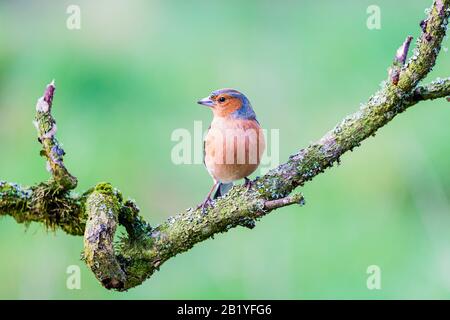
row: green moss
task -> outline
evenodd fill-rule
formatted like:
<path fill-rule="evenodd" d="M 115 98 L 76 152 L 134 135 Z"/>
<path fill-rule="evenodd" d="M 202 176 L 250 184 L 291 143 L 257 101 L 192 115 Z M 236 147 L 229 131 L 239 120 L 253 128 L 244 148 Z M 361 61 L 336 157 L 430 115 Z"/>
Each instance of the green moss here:
<path fill-rule="evenodd" d="M 104 182 L 103 183 L 99 183 L 95 186 L 94 191 L 106 195 L 114 195 L 113 190 L 112 184 Z"/>
<path fill-rule="evenodd" d="M 19 223 L 23 223 L 28 224 L 32 222 L 41 222 L 50 230 L 54 230 L 60 228 L 70 235 L 82 235 L 84 231 L 86 217 L 82 200 L 70 194 L 60 192 L 51 184 L 43 183 L 31 188 L 26 188 L 15 184 L 7 183 L 0 183 L 0 214 L 6 214 L 10 215 Z"/>
<path fill-rule="evenodd" d="M 370 98 L 368 103 L 357 112 L 346 118 L 318 142 L 309 146 L 293 156 L 285 163 L 254 182 L 255 193 L 239 186 L 234 187 L 225 198 L 217 200 L 215 206 L 204 215 L 198 210 L 189 210 L 169 219 L 158 227 L 152 229 L 139 214 L 139 209 L 133 201 L 124 201 L 121 193 L 108 183 L 101 183 L 78 197 L 65 191 L 75 187 L 76 182 L 62 165 L 62 154 L 60 163 L 51 163 L 53 180 L 32 188 L 27 188 L 0 182 L 0 214 L 11 214 L 18 222 L 40 221 L 50 228 L 60 227 L 68 233 L 82 235 L 86 229 L 84 259 L 105 288 L 122 291 L 140 284 L 170 258 L 193 247 L 197 243 L 237 226 L 253 227 L 256 220 L 264 214 L 264 201 L 284 197 L 303 184 L 334 164 L 344 152 L 358 147 L 363 140 L 369 137 L 415 101 L 411 102 L 411 91 L 422 78 L 431 70 L 439 50 L 439 45 L 445 32 L 448 10 L 441 12 L 433 10 L 427 24 L 427 35 L 423 34 L 415 55 L 409 64 L 401 69 L 397 85 L 390 83 Z M 49 113 L 37 113 L 40 135 L 51 129 L 53 120 Z M 56 139 L 45 138 L 42 155 L 51 158 L 53 147 L 58 146 Z M 129 234 L 113 244 L 117 223 L 123 224 Z M 292 201 L 302 203 L 303 197 L 294 195 Z M 450 0 L 439 0 L 448 9 Z M 421 90 L 420 95 L 430 94 Z"/>

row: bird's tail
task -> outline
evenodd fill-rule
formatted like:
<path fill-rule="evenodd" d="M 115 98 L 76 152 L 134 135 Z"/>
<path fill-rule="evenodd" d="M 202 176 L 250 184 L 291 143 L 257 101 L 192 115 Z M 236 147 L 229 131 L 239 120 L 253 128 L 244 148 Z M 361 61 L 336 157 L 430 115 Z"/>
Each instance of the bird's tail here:
<path fill-rule="evenodd" d="M 225 195 L 233 186 L 233 182 L 229 182 L 231 183 L 220 183 L 213 197 L 213 199 L 216 199 Z"/>

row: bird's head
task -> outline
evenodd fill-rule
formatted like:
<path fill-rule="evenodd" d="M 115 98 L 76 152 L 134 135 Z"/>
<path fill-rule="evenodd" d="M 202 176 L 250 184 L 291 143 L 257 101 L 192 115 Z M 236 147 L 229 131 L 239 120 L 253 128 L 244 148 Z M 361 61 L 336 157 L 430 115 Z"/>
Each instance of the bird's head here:
<path fill-rule="evenodd" d="M 199 104 L 210 107 L 212 110 L 215 116 L 222 117 L 226 117 L 230 116 L 234 118 L 252 120 L 257 118 L 250 103 L 246 96 L 240 92 L 234 89 L 227 88 L 214 91 L 207 97 L 198 101 Z"/>

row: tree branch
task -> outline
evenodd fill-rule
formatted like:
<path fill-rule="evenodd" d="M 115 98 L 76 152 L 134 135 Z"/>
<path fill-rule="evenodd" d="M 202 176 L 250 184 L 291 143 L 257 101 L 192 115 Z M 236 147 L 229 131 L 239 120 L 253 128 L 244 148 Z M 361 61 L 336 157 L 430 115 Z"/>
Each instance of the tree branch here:
<path fill-rule="evenodd" d="M 153 274 L 166 261 L 177 254 L 188 250 L 197 243 L 237 226 L 254 227 L 256 220 L 275 209 L 294 204 L 304 204 L 302 194 L 289 195 L 292 191 L 333 165 L 347 151 L 352 150 L 403 111 L 421 101 L 450 96 L 450 78 L 438 79 L 427 85 L 416 86 L 433 68 L 440 49 L 440 45 L 446 31 L 447 21 L 450 14 L 450 0 L 435 0 L 427 18 L 421 22 L 422 32 L 412 57 L 406 62 L 407 53 L 412 38 L 408 37 L 397 52 L 389 73 L 389 80 L 355 113 L 347 117 L 319 140 L 291 156 L 288 161 L 253 181 L 253 186 L 248 190 L 241 186 L 234 186 L 225 197 L 217 199 L 212 207 L 205 213 L 191 208 L 170 218 L 159 226 L 152 227 L 139 216 L 139 209 L 133 201 L 125 201 L 119 191 L 106 183 L 101 183 L 79 196 L 69 190 L 76 188 L 76 179 L 68 172 L 63 163 L 63 152 L 55 137 L 56 127 L 51 111 L 55 85 L 51 82 L 37 106 L 36 124 L 40 141 L 43 145 L 42 155 L 46 157 L 52 178 L 47 182 L 31 187 L 23 187 L 12 183 L 0 182 L 0 215 L 10 215 L 19 223 L 40 222 L 53 229 L 58 227 L 71 235 L 84 235 L 84 259 L 97 278 L 106 288 L 123 291 L 138 285 Z M 124 225 L 128 234 L 117 243 L 113 243 L 117 224 Z"/>
<path fill-rule="evenodd" d="M 57 130 L 56 122 L 51 113 L 55 88 L 54 80 L 47 87 L 44 93 L 43 97 L 39 98 L 36 107 L 36 115 L 34 124 L 38 132 L 38 140 L 42 145 L 41 156 L 45 156 L 47 159 L 47 170 L 52 173 L 53 179 L 49 184 L 55 185 L 55 186 L 58 191 L 71 190 L 77 187 L 77 179 L 70 174 L 65 167 L 63 161 L 63 157 L 65 153 L 61 146 L 58 142 L 55 137 Z"/>

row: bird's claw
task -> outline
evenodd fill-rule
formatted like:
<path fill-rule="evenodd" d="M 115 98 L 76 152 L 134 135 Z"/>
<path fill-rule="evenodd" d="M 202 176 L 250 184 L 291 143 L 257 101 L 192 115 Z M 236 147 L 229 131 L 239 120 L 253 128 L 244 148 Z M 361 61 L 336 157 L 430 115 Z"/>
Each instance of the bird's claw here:
<path fill-rule="evenodd" d="M 202 214 L 206 214 L 206 210 L 210 207 L 212 207 L 213 201 L 210 197 L 207 197 L 202 203 L 198 205 L 196 209 L 201 209 Z"/>

